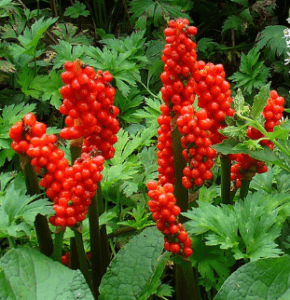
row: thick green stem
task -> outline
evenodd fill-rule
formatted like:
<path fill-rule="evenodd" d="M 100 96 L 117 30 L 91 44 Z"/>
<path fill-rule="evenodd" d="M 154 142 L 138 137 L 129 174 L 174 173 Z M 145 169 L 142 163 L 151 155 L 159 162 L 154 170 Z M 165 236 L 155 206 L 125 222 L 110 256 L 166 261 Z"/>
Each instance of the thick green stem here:
<path fill-rule="evenodd" d="M 199 296 L 196 283 L 195 280 L 194 271 L 193 269 L 190 261 L 184 261 L 181 265 L 176 263 L 175 266 L 175 277 L 176 283 L 175 281 L 176 289 L 176 300 L 200 300 Z"/>
<path fill-rule="evenodd" d="M 70 240 L 70 267 L 73 271 L 74 270 L 80 269 L 80 264 L 79 262 L 77 250 L 75 237 L 71 237 Z"/>
<path fill-rule="evenodd" d="M 240 195 L 240 199 L 244 199 L 247 195 L 248 193 L 251 180 L 243 180 L 242 178 L 241 182 Z"/>
<path fill-rule="evenodd" d="M 53 249 L 53 243 L 52 239 L 51 234 L 46 216 L 38 214 L 35 219 L 34 223 L 37 237 L 39 245 L 40 251 L 47 256 L 51 256 Z M 30 163 L 30 158 L 26 155 L 19 155 L 21 168 L 24 174 L 26 183 L 27 191 L 29 195 L 40 194 L 40 190 L 36 173 L 34 169 Z"/>
<path fill-rule="evenodd" d="M 76 245 L 78 256 L 80 267 L 80 269 L 86 280 L 86 281 L 91 288 L 91 282 L 89 270 L 88 265 L 87 258 L 84 247 L 82 235 L 81 231 L 81 227 L 79 227 L 74 229 L 74 232 Z"/>
<path fill-rule="evenodd" d="M 231 166 L 231 162 L 228 156 L 222 155 L 221 156 L 221 202 L 225 204 L 230 204 L 231 202 L 230 184 Z"/>
<path fill-rule="evenodd" d="M 179 207 L 180 207 L 182 212 L 186 212 L 188 208 L 188 190 L 182 186 L 183 169 L 184 169 L 186 165 L 186 162 L 182 155 L 182 150 L 183 150 L 181 142 L 181 135 L 178 130 L 177 126 L 173 126 L 175 127 L 172 133 L 173 152 L 174 158 L 175 178 L 175 182 L 174 193 L 176 198 L 176 202 Z M 186 221 L 186 218 L 180 215 L 179 219 L 182 223 Z"/>
<path fill-rule="evenodd" d="M 188 190 L 184 188 L 182 184 L 183 170 L 186 165 L 186 162 L 182 155 L 182 151 L 181 136 L 176 125 L 176 121 L 174 118 L 172 121 L 173 129 L 172 133 L 173 153 L 174 157 L 175 179 L 175 189 L 174 193 L 177 201 L 177 205 L 181 208 L 181 211 L 186 212 L 188 208 Z M 193 270 L 190 262 L 187 261 L 181 266 L 175 263 L 175 276 L 176 296 L 176 300 L 198 300 L 199 298 Z M 186 221 L 186 218 L 182 216 L 179 216 L 179 219 L 182 223 Z"/>
<path fill-rule="evenodd" d="M 53 260 L 61 262 L 62 251 L 63 239 L 63 238 L 65 231 L 66 228 L 64 227 L 57 227 L 55 234 L 54 245 L 54 249 L 53 253 L 51 257 Z"/>
<path fill-rule="evenodd" d="M 100 194 L 101 190 L 99 187 L 97 193 L 92 199 L 92 202 L 89 208 L 89 216 L 90 234 L 91 250 L 92 274 L 93 292 L 96 298 L 99 294 L 98 290 L 102 277 L 105 273 L 107 267 L 109 263 L 109 245 L 107 248 L 106 245 L 108 242 L 105 230 L 102 237 L 100 230 L 99 223 L 99 215 L 98 198 L 101 202 L 101 196 Z"/>

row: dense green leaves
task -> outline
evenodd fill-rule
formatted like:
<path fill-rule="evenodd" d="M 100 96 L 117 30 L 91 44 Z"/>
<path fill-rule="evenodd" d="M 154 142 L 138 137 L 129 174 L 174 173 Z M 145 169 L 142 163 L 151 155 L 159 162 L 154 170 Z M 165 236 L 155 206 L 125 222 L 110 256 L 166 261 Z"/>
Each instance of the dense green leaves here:
<path fill-rule="evenodd" d="M 79 18 L 77 17 L 82 16 L 87 17 L 90 13 L 87 9 L 86 11 L 86 6 L 78 1 L 76 1 L 73 6 L 67 8 L 64 14 L 64 16 L 68 16 L 72 18 Z"/>
<path fill-rule="evenodd" d="M 256 260 L 260 258 L 278 256 L 281 252 L 274 240 L 280 235 L 282 224 L 290 213 L 289 195 L 285 194 L 280 194 L 270 195 L 260 191 L 249 195 L 245 200 L 236 202 L 233 206 L 229 205 L 215 206 L 205 202 L 199 202 L 199 207 L 183 214 L 191 220 L 187 224 L 190 233 L 197 235 L 204 234 L 206 241 L 206 245 L 211 246 L 219 245 L 221 249 L 231 249 L 235 259 L 247 259 Z"/>
<path fill-rule="evenodd" d="M 260 116 L 263 111 L 269 97 L 270 89 L 270 83 L 263 87 L 262 87 L 258 95 L 255 96 L 254 99 L 252 110 L 252 115 L 254 120 L 255 120 Z"/>
<path fill-rule="evenodd" d="M 146 300 L 149 296 L 157 291 L 158 286 L 160 286 L 160 277 L 170 254 L 168 253 L 162 255 L 163 249 L 163 235 L 154 227 L 146 229 L 139 235 L 132 238 L 126 246 L 119 251 L 117 255 L 111 263 L 107 272 L 102 280 L 100 288 L 100 300 Z"/>
<path fill-rule="evenodd" d="M 90 300 L 94 299 L 86 282 L 79 270 L 75 271 L 71 270 L 57 262 L 53 261 L 37 251 L 28 247 L 21 247 L 23 248 L 13 249 L 0 259 L 0 266 L 2 269 L 0 272 L 0 299 L 21 300 L 35 300 L 39 299 L 54 300 L 69 299 Z"/>
<path fill-rule="evenodd" d="M 217 295 L 213 300 L 252 300 L 269 299 L 285 300 L 289 299 L 290 291 L 289 276 L 290 278 L 290 260 L 289 256 L 282 256 L 284 257 L 263 259 L 253 262 L 251 262 L 241 267 L 228 278 Z"/>

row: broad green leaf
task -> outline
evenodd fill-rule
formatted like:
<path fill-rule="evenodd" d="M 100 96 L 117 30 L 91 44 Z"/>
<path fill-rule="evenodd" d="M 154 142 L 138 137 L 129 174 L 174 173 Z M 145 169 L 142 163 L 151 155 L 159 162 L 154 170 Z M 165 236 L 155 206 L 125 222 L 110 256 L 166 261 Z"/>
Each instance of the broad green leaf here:
<path fill-rule="evenodd" d="M 248 1 L 246 0 L 232 0 L 230 1 L 235 2 L 245 7 L 248 7 Z"/>
<path fill-rule="evenodd" d="M 92 300 L 94 299 L 86 282 L 83 276 L 79 270 L 71 270 L 59 263 L 52 260 L 34 249 L 27 247 L 22 247 L 9 251 L 0 261 L 0 267 L 4 269 L 0 273 L 0 299 L 21 300 L 36 300 L 40 299 L 51 300 L 74 299 Z"/>
<path fill-rule="evenodd" d="M 259 117 L 263 110 L 266 104 L 269 97 L 270 89 L 270 84 L 269 82 L 266 86 L 262 87 L 258 95 L 255 96 L 254 99 L 252 110 L 252 114 L 254 119 L 255 120 Z"/>
<path fill-rule="evenodd" d="M 162 234 L 158 231 L 156 227 L 151 227 L 146 229 L 140 234 L 132 238 L 118 253 L 111 263 L 107 271 L 102 280 L 100 287 L 100 293 L 99 300 L 145 300 L 156 291 L 160 282 L 160 277 L 167 261 L 170 255 L 168 252 L 162 255 L 164 242 Z"/>
<path fill-rule="evenodd" d="M 290 257 L 285 255 L 285 256 L 277 258 L 269 258 L 251 262 L 241 267 L 228 278 L 214 299 L 215 300 L 257 300 L 266 299 L 271 300 L 275 299 L 280 300 L 288 300 L 290 295 L 290 284 L 289 280 L 290 274 Z"/>

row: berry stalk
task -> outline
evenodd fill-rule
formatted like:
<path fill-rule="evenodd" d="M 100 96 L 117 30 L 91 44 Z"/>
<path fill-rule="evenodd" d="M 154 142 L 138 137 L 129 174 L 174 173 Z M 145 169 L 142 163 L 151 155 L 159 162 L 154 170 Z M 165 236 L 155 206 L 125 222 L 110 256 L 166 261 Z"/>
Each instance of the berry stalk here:
<path fill-rule="evenodd" d="M 221 202 L 225 204 L 230 204 L 231 202 L 230 184 L 231 180 L 231 161 L 228 156 L 222 155 L 221 156 L 221 198 Z"/>

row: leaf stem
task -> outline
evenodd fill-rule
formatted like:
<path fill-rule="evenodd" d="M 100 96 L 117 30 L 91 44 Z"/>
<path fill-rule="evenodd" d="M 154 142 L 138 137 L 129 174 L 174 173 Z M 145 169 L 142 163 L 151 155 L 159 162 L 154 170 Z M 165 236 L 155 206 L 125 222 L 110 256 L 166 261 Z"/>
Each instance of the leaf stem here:
<path fill-rule="evenodd" d="M 230 184 L 231 168 L 231 162 L 228 155 L 221 155 L 221 202 L 225 204 L 230 204 L 231 202 Z"/>
<path fill-rule="evenodd" d="M 138 81 L 146 90 L 151 96 L 155 98 L 160 100 L 160 98 L 151 92 L 147 86 L 140 80 L 141 81 Z"/>

